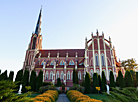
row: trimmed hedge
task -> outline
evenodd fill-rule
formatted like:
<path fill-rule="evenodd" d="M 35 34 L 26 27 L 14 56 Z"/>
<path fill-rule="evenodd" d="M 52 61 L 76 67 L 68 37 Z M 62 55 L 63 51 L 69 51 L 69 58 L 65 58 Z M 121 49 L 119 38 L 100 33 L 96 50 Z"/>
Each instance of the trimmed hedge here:
<path fill-rule="evenodd" d="M 92 99 L 88 96 L 87 95 L 83 95 L 81 92 L 74 90 L 69 90 L 67 93 L 67 97 L 69 98 L 71 102 L 103 102 L 100 100 Z"/>
<path fill-rule="evenodd" d="M 47 102 L 55 102 L 55 101 L 58 97 L 58 91 L 56 90 L 49 90 L 45 92 L 44 93 L 33 98 L 31 99 L 35 101 L 33 102 L 44 102 L 42 101 Z"/>

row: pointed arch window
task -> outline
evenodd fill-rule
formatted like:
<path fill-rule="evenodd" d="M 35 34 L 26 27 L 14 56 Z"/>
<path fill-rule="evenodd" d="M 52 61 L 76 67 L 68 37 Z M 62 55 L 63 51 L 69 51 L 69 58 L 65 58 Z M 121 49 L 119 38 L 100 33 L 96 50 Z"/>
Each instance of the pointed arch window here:
<path fill-rule="evenodd" d="M 102 62 L 102 66 L 105 66 L 104 54 L 102 54 L 101 57 Z"/>
<path fill-rule="evenodd" d="M 48 71 L 46 71 L 45 79 L 48 80 Z"/>
<path fill-rule="evenodd" d="M 78 79 L 81 80 L 81 72 L 79 71 L 78 75 Z"/>
<path fill-rule="evenodd" d="M 96 64 L 96 66 L 99 66 L 98 57 L 97 53 L 95 56 Z"/>
<path fill-rule="evenodd" d="M 63 80 L 64 80 L 64 74 L 62 70 L 61 72 L 60 79 Z"/>
<path fill-rule="evenodd" d="M 91 68 L 90 75 L 92 78 L 93 76 L 93 70 Z"/>
<path fill-rule="evenodd" d="M 56 61 L 52 60 L 50 64 L 50 65 L 54 65 L 54 62 Z"/>
<path fill-rule="evenodd" d="M 104 68 L 103 70 L 105 74 L 105 78 L 106 76 L 106 72 Z"/>
<path fill-rule="evenodd" d="M 57 71 L 56 75 L 56 79 L 60 78 L 59 77 L 59 71 Z"/>
<path fill-rule="evenodd" d="M 109 78 L 110 76 L 110 71 L 111 71 L 113 70 L 109 69 Z"/>
<path fill-rule="evenodd" d="M 53 78 L 53 72 L 51 70 L 50 75 L 50 80 L 54 79 Z"/>
<path fill-rule="evenodd" d="M 69 65 L 74 65 L 74 61 L 72 59 L 69 63 Z"/>
<path fill-rule="evenodd" d="M 60 61 L 60 65 L 65 65 L 64 61 L 62 61 L 64 60 Z"/>
<path fill-rule="evenodd" d="M 67 80 L 70 80 L 70 71 L 68 71 L 67 76 Z"/>
<path fill-rule="evenodd" d="M 99 69 L 97 69 L 97 73 L 99 76 Z"/>

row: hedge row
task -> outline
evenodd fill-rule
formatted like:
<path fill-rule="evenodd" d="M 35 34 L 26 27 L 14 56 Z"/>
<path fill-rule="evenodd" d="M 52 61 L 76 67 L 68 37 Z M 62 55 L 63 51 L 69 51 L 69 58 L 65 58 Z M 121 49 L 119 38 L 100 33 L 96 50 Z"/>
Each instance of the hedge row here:
<path fill-rule="evenodd" d="M 58 97 L 58 91 L 54 90 L 49 90 L 43 93 L 44 94 L 39 95 L 34 98 L 31 99 L 36 100 L 33 102 L 55 102 L 55 101 Z"/>
<path fill-rule="evenodd" d="M 71 90 L 67 92 L 67 96 L 70 100 L 72 102 L 81 102 L 79 101 L 84 102 L 103 102 L 101 100 L 91 99 L 89 96 L 85 95 L 78 91 L 74 90 Z"/>

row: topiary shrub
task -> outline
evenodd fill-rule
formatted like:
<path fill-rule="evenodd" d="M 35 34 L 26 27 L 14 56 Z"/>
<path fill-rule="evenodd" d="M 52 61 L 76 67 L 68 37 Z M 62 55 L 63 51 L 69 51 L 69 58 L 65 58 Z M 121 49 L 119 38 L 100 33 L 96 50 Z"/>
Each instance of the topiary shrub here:
<path fill-rule="evenodd" d="M 39 89 L 42 85 L 43 87 L 43 71 L 41 69 L 37 78 L 36 85 L 36 91 L 39 92 Z"/>
<path fill-rule="evenodd" d="M 31 91 L 36 91 L 36 73 L 33 69 L 31 73 L 29 85 L 31 86 Z"/>
<path fill-rule="evenodd" d="M 60 78 L 59 79 L 58 77 L 56 86 L 61 87 L 62 86 Z"/>
<path fill-rule="evenodd" d="M 105 73 L 106 72 L 102 71 L 102 82 L 101 85 L 102 83 L 101 87 L 103 93 L 104 92 L 106 91 L 106 87 L 107 83 L 106 80 Z"/>
<path fill-rule="evenodd" d="M 12 81 L 13 81 L 14 73 L 13 71 L 10 71 L 9 78 L 8 79 Z"/>
<path fill-rule="evenodd" d="M 98 74 L 96 73 L 94 73 L 93 76 L 93 91 L 94 93 L 98 93 L 98 90 L 97 92 L 96 87 L 100 87 L 99 86 Z"/>
<path fill-rule="evenodd" d="M 115 87 L 115 85 L 114 76 L 112 71 L 110 71 L 110 77 L 109 75 L 110 79 L 109 78 L 110 81 L 110 87 Z"/>
<path fill-rule="evenodd" d="M 125 79 L 124 77 L 125 82 L 125 86 L 128 87 L 134 87 L 134 84 L 132 76 L 130 72 L 130 71 L 127 70 L 125 73 Z"/>
<path fill-rule="evenodd" d="M 85 79 L 85 93 L 91 93 L 91 81 L 90 76 L 88 72 L 86 72 Z"/>
<path fill-rule="evenodd" d="M 118 81 L 119 87 L 124 88 L 125 86 L 125 85 L 124 79 L 122 73 L 119 69 L 118 76 Z"/>

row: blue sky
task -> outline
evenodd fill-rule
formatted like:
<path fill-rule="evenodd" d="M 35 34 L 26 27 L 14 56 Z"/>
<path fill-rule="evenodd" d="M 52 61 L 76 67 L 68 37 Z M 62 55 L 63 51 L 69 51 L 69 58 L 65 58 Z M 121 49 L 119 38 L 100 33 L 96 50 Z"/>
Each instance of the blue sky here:
<path fill-rule="evenodd" d="M 125 60 L 129 58 L 134 58 L 138 61 L 138 53 L 137 55 L 138 50 L 137 46 L 138 28 L 138 0 L 40 0 L 1 0 L 0 3 L 1 4 L 0 9 L 0 34 L 1 38 L 0 43 L 1 48 L 0 53 L 0 68 L 2 72 L 7 69 L 8 71 L 12 70 L 16 72 L 22 68 L 25 57 L 25 53 L 28 47 L 32 33 L 35 29 L 36 24 L 41 5 L 43 6 L 42 13 L 42 32 L 43 40 L 42 45 L 43 49 L 73 48 L 84 48 L 85 42 L 85 36 L 90 40 L 92 31 L 95 36 L 96 32 L 96 29 L 98 29 L 100 35 L 103 31 L 107 40 L 111 36 L 112 43 L 115 47 L 117 56 L 121 60 Z"/>

